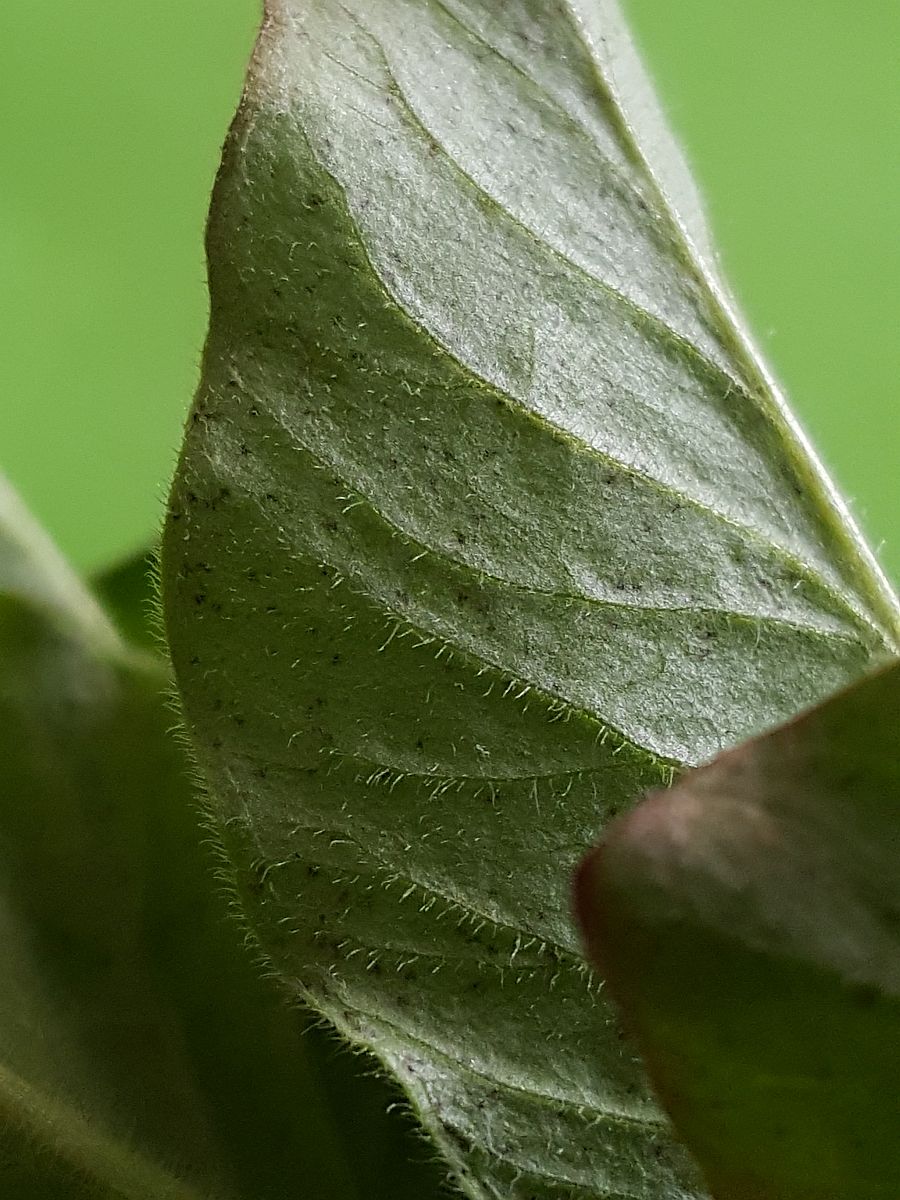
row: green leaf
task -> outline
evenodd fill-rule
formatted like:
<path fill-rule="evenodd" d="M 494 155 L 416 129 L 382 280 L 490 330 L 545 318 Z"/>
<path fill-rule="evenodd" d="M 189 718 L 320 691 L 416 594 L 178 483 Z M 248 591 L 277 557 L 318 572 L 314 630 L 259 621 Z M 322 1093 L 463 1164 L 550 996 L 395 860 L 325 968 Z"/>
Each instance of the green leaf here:
<path fill-rule="evenodd" d="M 157 553 L 143 549 L 109 566 L 93 578 L 93 590 L 123 638 L 132 645 L 160 650 L 161 640 L 155 627 L 157 604 L 155 582 L 157 574 Z"/>
<path fill-rule="evenodd" d="M 900 1188 L 900 968 L 900 662 L 847 690 L 803 717 L 720 757 L 617 821 L 579 875 L 579 907 L 590 946 L 645 1053 L 652 1076 L 682 1135 L 705 1166 L 713 1193 L 722 1200 L 889 1200 Z"/>
<path fill-rule="evenodd" d="M 170 733 L 173 717 L 164 700 L 169 680 L 162 659 L 126 648 L 95 602 L 0 480 L 0 1147 L 0 1193 L 16 1200 L 94 1200 L 106 1197 L 155 1200 L 286 1200 L 291 1196 L 346 1200 L 436 1195 L 436 1173 L 412 1141 L 402 1118 L 383 1114 L 394 1096 L 363 1075 L 301 1011 L 292 1011 L 258 970 L 213 878 L 211 855 L 195 810 L 182 750 Z M 125 626 L 136 629 L 147 605 L 146 572 L 122 570 L 134 586 L 118 589 Z"/>
<path fill-rule="evenodd" d="M 898 611 L 733 318 L 708 258 L 707 235 L 684 168 L 663 127 L 614 7 L 604 0 L 282 0 L 271 5 L 216 188 L 209 232 L 212 320 L 201 382 L 173 491 L 163 550 L 164 613 L 186 716 L 243 907 L 276 974 L 355 1042 L 373 1049 L 402 1084 L 470 1197 L 620 1199 L 698 1196 L 693 1169 L 675 1143 L 582 958 L 569 910 L 569 875 L 601 824 L 650 787 L 850 680 L 894 643 Z"/>
<path fill-rule="evenodd" d="M 395 1087 L 373 1071 L 371 1059 L 350 1054 L 317 1015 L 298 1006 L 287 1033 L 269 1048 L 261 1038 L 249 1045 L 246 1026 L 270 1020 L 269 1010 L 281 1000 L 269 984 L 263 984 L 236 940 L 239 931 L 235 925 L 224 931 L 222 943 L 228 969 L 240 983 L 243 1005 L 260 1011 L 242 1016 L 244 1050 L 238 1055 L 229 1043 L 236 1013 L 228 1012 L 219 1053 L 224 1059 L 250 1057 L 262 1060 L 253 1068 L 277 1080 L 271 1105 L 262 1111 L 262 1118 L 279 1131 L 284 1125 L 283 1107 L 290 1106 L 303 1123 L 300 1129 L 284 1129 L 301 1153 L 309 1137 L 318 1138 L 323 1120 L 331 1126 L 323 1142 L 324 1153 L 336 1156 L 328 1168 L 327 1184 L 320 1178 L 316 1184 L 321 1195 L 339 1195 L 342 1200 L 421 1200 L 438 1194 L 442 1180 L 441 1168 L 426 1157 L 423 1139 L 413 1136 L 413 1122 Z M 94 589 L 131 643 L 160 648 L 157 593 L 158 551 L 139 552 L 104 570 L 94 580 Z M 198 858 L 194 850 L 192 860 L 201 894 L 208 897 L 210 868 L 221 874 L 210 851 Z M 288 1186 L 284 1178 L 293 1167 L 293 1158 L 268 1152 L 280 1189 Z M 280 1094 L 277 1081 L 283 1071 L 302 1072 L 296 1096 Z M 314 1107 L 319 1115 L 308 1123 L 305 1112 Z M 277 1063 L 271 1061 L 271 1050 L 277 1050 Z M 201 959 L 202 970 L 208 970 L 209 963 Z M 223 905 L 217 918 L 224 923 Z M 311 1180 L 308 1165 L 303 1176 Z"/>

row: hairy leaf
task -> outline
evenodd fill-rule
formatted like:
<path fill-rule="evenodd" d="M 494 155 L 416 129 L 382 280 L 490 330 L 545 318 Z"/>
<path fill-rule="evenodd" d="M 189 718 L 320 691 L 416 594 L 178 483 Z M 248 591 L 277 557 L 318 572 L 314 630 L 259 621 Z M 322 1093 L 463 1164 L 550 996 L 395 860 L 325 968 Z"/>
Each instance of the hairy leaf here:
<path fill-rule="evenodd" d="M 652 1076 L 684 1137 L 706 1167 L 713 1193 L 722 1200 L 886 1200 L 900 1188 L 900 873 L 900 664 L 894 664 L 788 725 L 725 754 L 619 820 L 579 873 L 579 906 L 588 941 L 645 1052 Z"/>
<path fill-rule="evenodd" d="M 288 1200 L 290 1196 L 345 1200 L 436 1195 L 436 1183 L 397 1117 L 389 1123 L 382 1111 L 393 1098 L 335 1054 L 302 1013 L 289 1010 L 247 954 L 214 879 L 164 694 L 169 682 L 162 661 L 126 647 L 98 607 L 0 480 L 0 1016 L 0 1194 L 14 1200 L 138 1200 Z M 136 630 L 146 599 L 146 569 L 122 569 L 117 594 L 124 625 Z"/>
<path fill-rule="evenodd" d="M 245 910 L 278 975 L 356 1042 L 371 1047 L 402 1081 L 466 1193 L 482 1199 L 695 1197 L 698 1187 L 583 961 L 568 909 L 569 874 L 603 822 L 649 787 L 850 680 L 891 643 L 897 611 L 732 317 L 708 259 L 707 238 L 686 173 L 662 126 L 614 7 L 607 0 L 282 0 L 271 4 L 215 193 L 209 235 L 212 320 L 204 367 L 170 504 L 162 564 L 167 627 L 186 715 Z"/>
<path fill-rule="evenodd" d="M 92 581 L 94 592 L 123 638 L 132 645 L 160 650 L 161 640 L 154 626 L 157 603 L 153 582 L 157 573 L 158 553 L 144 549 L 112 564 L 97 574 Z"/>

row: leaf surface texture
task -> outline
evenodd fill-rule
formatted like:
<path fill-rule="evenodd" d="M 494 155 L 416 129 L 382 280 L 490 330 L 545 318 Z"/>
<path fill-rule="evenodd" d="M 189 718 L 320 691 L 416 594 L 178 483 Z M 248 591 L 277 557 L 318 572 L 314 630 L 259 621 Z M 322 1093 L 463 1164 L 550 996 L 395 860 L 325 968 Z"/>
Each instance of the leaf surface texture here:
<path fill-rule="evenodd" d="M 580 952 L 568 909 L 569 873 L 606 819 L 649 788 L 848 681 L 893 643 L 896 608 L 730 312 L 687 172 L 660 119 L 615 7 L 606 3 L 463 0 L 282 1 L 271 5 L 216 188 L 209 232 L 212 321 L 200 386 L 171 499 L 164 548 L 165 619 L 187 719 L 248 918 L 278 975 L 399 1076 L 466 1193 L 481 1200 L 653 1200 L 700 1195 L 694 1171 L 672 1138 Z"/>

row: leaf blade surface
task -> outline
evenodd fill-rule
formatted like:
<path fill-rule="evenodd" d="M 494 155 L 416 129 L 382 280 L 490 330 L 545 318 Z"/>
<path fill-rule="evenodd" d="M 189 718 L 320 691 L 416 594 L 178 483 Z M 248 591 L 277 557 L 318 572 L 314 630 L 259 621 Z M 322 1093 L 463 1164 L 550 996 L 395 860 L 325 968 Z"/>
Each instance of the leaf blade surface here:
<path fill-rule="evenodd" d="M 582 966 L 568 911 L 568 874 L 600 824 L 643 791 L 850 679 L 890 645 L 896 612 L 727 312 L 709 269 L 689 258 L 703 217 L 673 218 L 669 194 L 685 190 L 677 152 L 656 176 L 634 146 L 652 102 L 631 125 L 623 110 L 635 79 L 614 9 L 539 2 L 451 3 L 272 4 L 220 174 L 208 236 L 213 317 L 201 383 L 171 501 L 164 551 L 165 618 L 186 713 L 247 912 L 277 971 L 353 1039 L 374 1047 L 404 1083 L 465 1189 L 473 1196 L 690 1196 L 696 1185 Z"/>

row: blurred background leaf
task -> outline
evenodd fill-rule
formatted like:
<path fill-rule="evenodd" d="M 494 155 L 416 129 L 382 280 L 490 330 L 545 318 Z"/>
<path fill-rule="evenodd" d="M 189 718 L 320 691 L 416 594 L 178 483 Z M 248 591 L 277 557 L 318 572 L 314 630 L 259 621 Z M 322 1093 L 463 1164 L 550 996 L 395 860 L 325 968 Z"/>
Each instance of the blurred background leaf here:
<path fill-rule="evenodd" d="M 202 227 L 221 142 L 236 101 L 260 6 L 259 0 L 154 0 L 154 4 L 124 5 L 113 0 L 69 0 L 63 5 L 0 5 L 0 163 L 0 446 L 4 467 L 67 553 L 82 567 L 97 568 L 145 543 L 154 531 L 196 375 L 206 320 Z M 626 0 L 626 8 L 706 193 L 728 271 L 762 343 L 813 436 L 896 579 L 900 574 L 900 494 L 886 448 L 900 443 L 900 338 L 900 169 L 896 47 L 900 39 L 900 8 L 894 0 L 759 0 L 738 6 L 715 0 Z"/>

